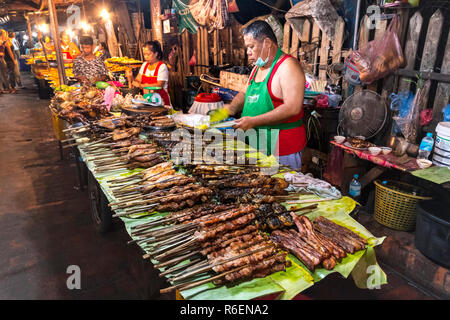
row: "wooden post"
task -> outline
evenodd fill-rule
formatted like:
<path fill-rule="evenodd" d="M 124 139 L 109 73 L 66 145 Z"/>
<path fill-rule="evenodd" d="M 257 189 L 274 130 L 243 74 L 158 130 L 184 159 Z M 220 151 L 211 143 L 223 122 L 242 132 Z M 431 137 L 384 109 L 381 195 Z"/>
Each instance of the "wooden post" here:
<path fill-rule="evenodd" d="M 414 70 L 415 61 L 418 48 L 419 39 L 423 23 L 423 19 L 421 14 L 418 10 L 409 21 L 409 26 L 404 53 L 406 64 L 405 69 L 410 70 Z M 399 81 L 399 92 L 410 91 L 410 82 L 404 80 L 409 80 L 409 78 L 402 77 Z"/>
<path fill-rule="evenodd" d="M 199 26 L 197 31 L 196 38 L 196 51 L 195 49 L 196 57 L 196 62 L 201 65 L 203 61 L 201 51 L 201 43 L 202 31 L 202 27 Z M 200 75 L 202 70 L 201 71 L 201 67 L 195 67 L 194 71 L 196 75 Z"/>
<path fill-rule="evenodd" d="M 293 30 L 292 29 L 291 36 L 291 45 L 288 53 L 297 59 L 298 58 L 299 44 L 299 38 L 297 33 Z"/>
<path fill-rule="evenodd" d="M 289 53 L 290 48 L 290 44 L 291 36 L 290 38 L 291 28 L 290 24 L 287 20 L 284 26 L 283 45 L 282 49 L 285 53 Z"/>
<path fill-rule="evenodd" d="M 130 43 L 136 43 L 136 39 L 131 22 L 130 15 L 126 6 L 125 2 L 119 2 L 117 5 L 118 7 L 114 9 L 117 10 L 117 14 L 119 22 L 122 27 L 122 31 L 124 31 L 124 34 Z"/>
<path fill-rule="evenodd" d="M 433 15 L 430 20 L 426 38 L 422 57 L 422 61 L 420 71 L 433 71 L 437 56 L 437 51 L 442 28 L 444 20 L 444 18 L 441 11 L 438 9 Z M 425 91 L 423 97 L 423 105 L 421 106 L 421 110 L 427 107 L 429 95 L 429 87 L 424 89 Z"/>
<path fill-rule="evenodd" d="M 29 15 L 25 15 L 25 17 L 27 24 L 27 30 L 29 39 L 28 44 L 31 49 L 32 41 L 32 37 L 31 24 Z"/>
<path fill-rule="evenodd" d="M 115 34 L 113 23 L 111 19 L 109 19 L 104 22 L 107 37 L 107 41 L 109 50 L 112 57 L 117 56 L 119 56 L 119 51 L 117 38 Z"/>
<path fill-rule="evenodd" d="M 67 85 L 67 79 L 65 71 L 63 58 L 60 43 L 60 39 L 58 31 L 58 21 L 56 13 L 55 5 L 53 0 L 48 0 L 48 6 L 50 18 L 50 27 L 54 42 L 55 51 L 56 55 L 58 72 L 60 85 Z"/>
<path fill-rule="evenodd" d="M 190 72 L 190 68 L 189 64 L 190 56 L 190 47 L 189 34 L 186 28 L 181 35 L 182 41 L 181 40 L 182 45 L 181 49 L 182 53 L 181 56 L 182 60 L 183 76 L 184 79 Z M 183 81 L 183 85 L 186 90 L 186 81 Z"/>
<path fill-rule="evenodd" d="M 213 59 L 214 65 L 218 65 L 219 63 L 219 58 L 218 60 L 219 52 L 219 32 L 218 30 L 214 30 L 213 32 L 214 44 L 213 55 L 214 55 Z"/>
<path fill-rule="evenodd" d="M 409 23 L 410 12 L 410 8 L 404 8 L 400 9 L 399 19 L 400 23 L 399 36 L 399 40 L 402 48 L 405 48 L 407 33 Z M 383 96 L 387 96 L 390 92 L 395 91 L 398 89 L 400 78 L 397 76 L 390 75 L 388 78 L 387 83 L 383 88 Z M 403 55 L 405 56 L 405 54 L 403 51 Z M 391 84 L 392 82 L 392 86 L 391 88 Z"/>
<path fill-rule="evenodd" d="M 204 28 L 203 29 L 203 53 L 202 51 L 203 57 L 204 65 L 208 66 L 210 65 L 209 60 L 209 51 L 208 32 L 206 27 Z M 204 66 L 203 73 L 208 73 L 209 71 L 209 69 L 205 67 Z"/>
<path fill-rule="evenodd" d="M 374 40 L 378 40 L 385 35 L 386 30 L 387 26 L 387 20 L 381 20 L 377 26 L 377 28 L 375 32 L 375 35 Z M 367 86 L 367 89 L 370 90 L 377 92 L 378 82 L 378 80 Z"/>
<path fill-rule="evenodd" d="M 450 97 L 450 83 L 439 83 L 437 89 L 434 103 L 433 108 L 433 120 L 432 125 L 433 132 L 441 117 L 441 113 L 443 108 L 448 104 Z M 445 51 L 445 55 L 442 63 L 441 72 L 443 74 L 450 74 L 450 32 L 447 38 L 447 42 Z"/>
<path fill-rule="evenodd" d="M 233 28 L 229 27 L 228 34 L 228 42 L 227 57 L 227 61 L 233 64 L 235 64 L 233 60 L 233 40 L 232 38 L 233 34 L 232 29 Z"/>
<path fill-rule="evenodd" d="M 330 46 L 330 41 L 325 32 L 322 32 L 322 36 L 320 52 L 320 65 L 318 65 L 326 68 L 328 65 L 328 62 Z M 322 80 L 326 80 L 327 76 L 327 71 L 325 68 L 325 70 L 321 68 L 319 70 L 319 79 Z"/>
<path fill-rule="evenodd" d="M 364 16 L 361 29 L 359 31 L 359 39 L 358 48 L 360 48 L 362 47 L 369 42 L 369 37 L 370 31 L 368 27 L 367 28 L 368 15 Z M 363 86 L 362 85 L 360 86 L 354 86 L 354 92 L 359 92 L 363 90 Z"/>
<path fill-rule="evenodd" d="M 309 20 L 305 20 L 302 30 L 301 45 L 299 56 L 301 62 L 304 62 L 306 67 L 306 57 L 305 55 L 308 50 L 310 40 L 311 28 L 311 24 Z"/>
<path fill-rule="evenodd" d="M 160 42 L 161 46 L 164 51 L 163 44 L 163 39 L 162 24 L 160 18 L 161 11 L 161 7 L 160 0 L 150 0 L 151 21 L 152 23 L 152 39 Z"/>
<path fill-rule="evenodd" d="M 342 54 L 342 47 L 344 39 L 345 23 L 343 19 L 339 17 L 336 27 L 334 40 L 332 44 L 333 45 L 332 56 L 332 63 L 334 64 L 338 64 L 341 62 Z M 339 79 L 336 81 L 332 81 L 336 84 L 338 83 Z"/>
<path fill-rule="evenodd" d="M 315 50 L 314 48 L 314 56 L 312 60 L 313 66 L 312 71 L 313 69 L 313 74 L 316 75 L 317 73 L 319 58 L 319 54 L 318 56 L 319 51 L 320 35 L 320 30 L 317 24 L 315 23 L 314 22 L 313 26 L 311 42 L 316 48 Z"/>

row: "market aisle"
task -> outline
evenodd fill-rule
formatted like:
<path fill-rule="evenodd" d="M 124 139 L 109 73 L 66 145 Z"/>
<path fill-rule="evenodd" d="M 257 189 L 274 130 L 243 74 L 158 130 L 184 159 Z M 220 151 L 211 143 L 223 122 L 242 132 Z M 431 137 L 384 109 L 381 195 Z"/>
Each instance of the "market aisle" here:
<path fill-rule="evenodd" d="M 132 250 L 126 246 L 126 234 L 122 228 L 105 236 L 97 234 L 90 219 L 87 193 L 74 190 L 77 183 L 76 167 L 73 161 L 68 161 L 69 153 L 65 151 L 65 161 L 60 161 L 57 141 L 54 137 L 48 106 L 50 100 L 39 100 L 36 89 L 31 77 L 26 77 L 26 89 L 20 90 L 18 95 L 0 95 L 0 160 L 1 164 L 0 179 L 0 299 L 115 299 L 140 298 L 128 264 Z M 67 276 L 66 270 L 69 265 L 78 265 L 81 269 L 81 290 L 68 290 L 66 284 Z"/>

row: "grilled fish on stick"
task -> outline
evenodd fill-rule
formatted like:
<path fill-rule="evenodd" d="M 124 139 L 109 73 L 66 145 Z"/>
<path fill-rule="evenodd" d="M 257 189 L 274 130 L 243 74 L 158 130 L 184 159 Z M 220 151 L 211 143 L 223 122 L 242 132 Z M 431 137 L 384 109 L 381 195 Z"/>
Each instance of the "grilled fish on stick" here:
<path fill-rule="evenodd" d="M 247 267 L 235 272 L 226 275 L 224 279 L 214 281 L 215 285 L 220 285 L 224 284 L 228 282 L 234 282 L 238 280 L 243 280 L 251 278 L 261 277 L 265 277 L 269 274 L 280 271 L 284 271 L 287 266 L 288 268 L 291 264 L 290 261 L 286 261 L 286 254 L 282 253 L 265 260 L 261 261 L 254 265 L 250 265 Z"/>
<path fill-rule="evenodd" d="M 139 134 L 141 129 L 139 128 L 134 127 L 127 129 L 123 130 L 117 129 L 112 132 L 113 140 L 116 141 L 126 139 L 131 137 L 136 136 Z"/>

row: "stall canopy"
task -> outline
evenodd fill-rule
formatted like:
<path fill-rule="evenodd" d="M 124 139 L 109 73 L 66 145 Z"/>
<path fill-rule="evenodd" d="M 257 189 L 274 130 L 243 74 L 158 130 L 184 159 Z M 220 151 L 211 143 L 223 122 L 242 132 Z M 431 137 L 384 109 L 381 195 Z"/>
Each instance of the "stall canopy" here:
<path fill-rule="evenodd" d="M 24 15 L 32 13 L 37 14 L 41 13 L 46 14 L 48 13 L 48 0 L 0 0 L 0 28 L 10 31 L 27 31 L 27 23 Z M 73 0 L 69 1 L 59 0 L 53 0 L 57 9 L 66 8 L 72 4 L 80 4 L 84 2 L 85 5 L 91 1 L 89 0 Z"/>

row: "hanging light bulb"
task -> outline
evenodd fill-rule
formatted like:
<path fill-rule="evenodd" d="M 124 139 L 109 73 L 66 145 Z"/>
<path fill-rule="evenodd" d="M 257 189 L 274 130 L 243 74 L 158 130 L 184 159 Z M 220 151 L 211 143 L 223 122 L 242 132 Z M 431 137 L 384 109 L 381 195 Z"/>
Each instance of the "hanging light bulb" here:
<path fill-rule="evenodd" d="M 110 20 L 110 15 L 108 11 L 105 8 L 101 11 L 100 16 L 105 20 Z"/>
<path fill-rule="evenodd" d="M 87 32 L 91 31 L 92 28 L 91 25 L 89 25 L 86 21 L 82 21 L 80 25 L 81 25 L 82 30 L 85 32 Z"/>
<path fill-rule="evenodd" d="M 69 28 L 67 28 L 65 32 L 66 32 L 66 33 L 71 39 L 74 38 L 75 34 L 73 30 Z"/>
<path fill-rule="evenodd" d="M 49 29 L 49 28 L 48 24 L 44 23 L 38 26 L 38 30 L 42 32 L 43 33 L 48 33 Z"/>

